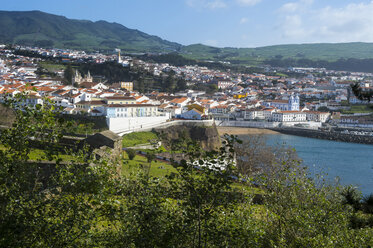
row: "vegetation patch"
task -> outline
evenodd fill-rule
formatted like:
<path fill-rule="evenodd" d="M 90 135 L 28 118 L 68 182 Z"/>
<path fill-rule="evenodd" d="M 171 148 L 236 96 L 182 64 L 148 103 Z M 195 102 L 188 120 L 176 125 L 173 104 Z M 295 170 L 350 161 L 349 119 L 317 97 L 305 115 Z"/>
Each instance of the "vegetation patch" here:
<path fill-rule="evenodd" d="M 168 175 L 172 172 L 176 173 L 176 169 L 170 164 L 165 162 L 156 160 L 157 161 L 153 161 L 150 163 L 148 162 L 146 156 L 136 155 L 133 160 L 129 160 L 127 153 L 123 153 L 123 159 L 122 174 L 127 176 L 140 170 L 149 171 L 149 175 L 153 177 L 164 177 Z"/>
<path fill-rule="evenodd" d="M 123 136 L 123 147 L 132 147 L 134 146 L 143 144 L 147 144 L 153 141 L 158 140 L 158 137 L 156 133 L 152 132 L 132 132 L 134 133 L 127 134 Z"/>
<path fill-rule="evenodd" d="M 373 113 L 373 104 L 368 104 L 370 105 L 350 105 L 351 109 L 349 110 L 342 110 L 341 113 L 346 114 L 363 113 Z"/>

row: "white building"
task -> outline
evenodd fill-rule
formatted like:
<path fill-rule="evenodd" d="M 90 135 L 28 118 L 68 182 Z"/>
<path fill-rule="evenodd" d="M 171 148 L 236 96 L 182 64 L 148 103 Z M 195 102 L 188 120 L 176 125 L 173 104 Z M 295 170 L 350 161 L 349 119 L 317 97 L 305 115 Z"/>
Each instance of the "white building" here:
<path fill-rule="evenodd" d="M 327 112 L 311 111 L 305 111 L 303 112 L 307 115 L 306 116 L 307 121 L 324 122 L 326 122 L 328 119 L 330 115 L 331 114 Z"/>
<path fill-rule="evenodd" d="M 277 112 L 274 112 L 272 116 L 272 120 L 276 122 L 304 122 L 307 120 L 306 115 L 306 113 L 299 111 L 281 111 Z"/>
<path fill-rule="evenodd" d="M 283 111 L 299 111 L 300 107 L 300 100 L 298 95 L 291 95 L 288 101 L 286 100 L 276 100 L 264 102 L 264 104 L 266 107 L 270 107 L 279 109 Z"/>

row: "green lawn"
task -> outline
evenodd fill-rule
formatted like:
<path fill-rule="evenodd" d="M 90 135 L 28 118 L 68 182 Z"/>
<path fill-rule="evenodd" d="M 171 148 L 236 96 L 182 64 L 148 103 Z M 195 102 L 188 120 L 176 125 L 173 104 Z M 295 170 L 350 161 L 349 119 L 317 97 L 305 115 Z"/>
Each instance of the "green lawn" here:
<path fill-rule="evenodd" d="M 32 148 L 30 153 L 29 154 L 29 160 L 37 160 L 48 161 L 45 155 L 46 155 L 44 150 Z M 64 154 L 60 154 L 59 157 L 64 161 L 69 161 L 73 160 L 73 156 Z M 0 150 L 5 150 L 6 148 L 2 145 L 0 145 Z"/>
<path fill-rule="evenodd" d="M 150 142 L 152 140 L 156 140 L 158 139 L 157 135 L 153 132 L 135 132 L 123 136 L 123 147 L 130 147 L 142 144 L 146 144 Z"/>
<path fill-rule="evenodd" d="M 47 161 L 47 159 L 45 157 L 45 152 L 43 150 L 37 149 L 32 149 L 29 156 L 30 160 L 39 160 L 39 159 L 43 161 Z M 72 161 L 74 159 L 73 156 L 64 154 L 60 154 L 59 157 L 60 158 L 64 161 Z"/>
<path fill-rule="evenodd" d="M 371 104 L 367 104 L 369 105 L 351 105 L 351 109 L 349 110 L 343 110 L 342 113 L 345 114 L 362 113 L 373 113 L 373 105 Z"/>
<path fill-rule="evenodd" d="M 123 152 L 123 158 L 122 174 L 127 175 L 128 175 L 132 172 L 135 172 L 141 168 L 146 169 L 148 168 L 149 164 L 146 158 L 142 156 L 138 155 L 137 154 L 133 160 L 129 160 L 126 152 Z M 154 177 L 163 177 L 171 173 L 172 172 L 177 172 L 175 168 L 171 165 L 167 163 L 158 161 L 151 163 L 150 171 L 150 175 Z"/>
<path fill-rule="evenodd" d="M 40 64 L 39 65 L 50 72 L 55 72 L 60 70 L 64 70 L 65 68 L 65 66 L 61 64 L 57 64 L 45 62 L 40 62 Z"/>

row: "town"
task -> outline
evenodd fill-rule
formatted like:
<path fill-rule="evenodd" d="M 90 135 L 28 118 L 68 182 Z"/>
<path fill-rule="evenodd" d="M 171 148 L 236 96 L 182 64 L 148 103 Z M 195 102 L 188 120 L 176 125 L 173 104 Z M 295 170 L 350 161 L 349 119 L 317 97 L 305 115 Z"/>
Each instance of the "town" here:
<path fill-rule="evenodd" d="M 329 126 L 373 128 L 373 119 L 367 101 L 361 101 L 352 93 L 350 85 L 357 82 L 364 89 L 373 89 L 373 74 L 354 72 L 332 71 L 321 68 L 283 68 L 263 67 L 261 72 L 246 74 L 229 70 L 224 71 L 196 65 L 176 66 L 166 63 L 152 63 L 128 55 L 122 56 L 119 48 L 109 54 L 89 53 L 82 51 L 15 46 L 11 49 L 4 45 L 0 45 L 0 98 L 3 102 L 6 97 L 23 93 L 27 94 L 27 103 L 31 105 L 42 104 L 46 98 L 60 108 L 63 114 L 105 117 L 109 130 L 121 135 L 129 132 L 147 130 L 175 121 L 182 120 L 213 122 L 220 126 L 233 126 L 266 128 L 283 127 L 298 127 L 316 129 Z M 63 80 L 67 65 L 74 62 L 100 64 L 107 62 L 115 62 L 126 68 L 137 67 L 155 76 L 159 76 L 163 73 L 173 72 L 176 78 L 180 78 L 186 82 L 185 90 L 172 93 L 152 90 L 142 93 L 136 90 L 136 83 L 129 81 L 120 81 L 108 84 L 102 75 L 92 75 L 90 71 L 82 73 L 77 70 L 73 71 L 70 85 Z M 53 59 L 60 62 L 60 67 L 56 66 L 53 71 L 54 76 L 40 76 L 42 69 L 39 64 L 47 59 Z M 208 92 L 191 88 L 196 85 L 208 85 L 212 91 Z"/>

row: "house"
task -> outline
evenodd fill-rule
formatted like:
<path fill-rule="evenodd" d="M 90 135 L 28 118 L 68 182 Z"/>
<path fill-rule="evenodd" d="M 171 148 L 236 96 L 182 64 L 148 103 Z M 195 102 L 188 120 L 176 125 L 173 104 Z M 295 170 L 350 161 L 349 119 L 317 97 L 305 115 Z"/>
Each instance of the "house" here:
<path fill-rule="evenodd" d="M 133 82 L 120 82 L 121 87 L 122 89 L 126 89 L 128 91 L 133 91 Z"/>
<path fill-rule="evenodd" d="M 96 109 L 100 107 L 105 105 L 105 102 L 103 101 L 98 100 L 94 101 L 83 101 L 76 104 L 76 107 L 79 108 L 87 110 L 89 112 L 90 112 L 94 109 Z"/>
<path fill-rule="evenodd" d="M 136 103 L 136 99 L 134 97 L 122 96 L 112 96 L 110 97 L 106 97 L 105 100 L 106 104 L 134 104 Z"/>
<path fill-rule="evenodd" d="M 328 119 L 330 115 L 331 114 L 327 112 L 311 111 L 304 111 L 305 114 L 306 112 L 306 117 L 307 121 L 324 122 L 326 122 Z"/>
<path fill-rule="evenodd" d="M 185 112 L 178 116 L 179 118 L 193 120 L 201 120 L 204 114 L 198 110 L 194 108 L 195 109 L 188 110 L 190 111 Z"/>
<path fill-rule="evenodd" d="M 253 109 L 245 110 L 244 115 L 244 119 L 249 120 L 264 120 L 265 118 L 264 112 L 263 109 L 259 108 L 255 109 Z"/>
<path fill-rule="evenodd" d="M 176 98 L 170 101 L 170 104 L 175 105 L 173 106 L 183 107 L 187 105 L 190 100 L 190 99 L 186 97 L 182 97 L 180 98 Z"/>
<path fill-rule="evenodd" d="M 114 118 L 133 117 L 154 117 L 158 116 L 158 106 L 156 105 L 144 104 L 111 104 L 103 106 L 103 110 L 104 114 L 107 118 Z"/>

